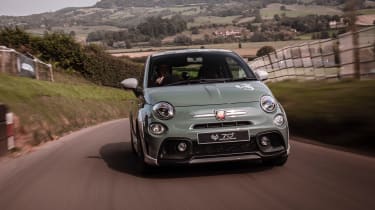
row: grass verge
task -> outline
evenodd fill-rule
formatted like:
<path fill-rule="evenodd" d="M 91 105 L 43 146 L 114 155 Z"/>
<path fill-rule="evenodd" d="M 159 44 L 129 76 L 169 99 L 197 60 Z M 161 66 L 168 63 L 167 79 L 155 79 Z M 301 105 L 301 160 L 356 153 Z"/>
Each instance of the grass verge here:
<path fill-rule="evenodd" d="M 49 82 L 10 76 L 0 74 L 0 102 L 7 104 L 17 117 L 16 122 L 16 136 L 17 146 L 23 148 L 38 145 L 43 142 L 55 139 L 65 133 L 83 128 L 97 123 L 120 118 L 127 116 L 130 103 L 129 99 L 132 99 L 132 93 L 117 89 L 98 86 L 90 84 L 89 82 L 78 79 L 70 83 Z M 61 82 L 68 79 L 72 76 L 65 76 L 61 72 L 58 77 Z"/>
<path fill-rule="evenodd" d="M 314 139 L 326 143 L 350 147 L 367 150 L 375 151 L 375 134 L 373 130 L 375 127 L 375 80 L 369 80 L 367 81 L 350 81 L 330 82 L 318 81 L 302 83 L 291 81 L 269 84 L 274 94 L 285 108 L 288 118 L 291 131 L 292 134 Z"/>

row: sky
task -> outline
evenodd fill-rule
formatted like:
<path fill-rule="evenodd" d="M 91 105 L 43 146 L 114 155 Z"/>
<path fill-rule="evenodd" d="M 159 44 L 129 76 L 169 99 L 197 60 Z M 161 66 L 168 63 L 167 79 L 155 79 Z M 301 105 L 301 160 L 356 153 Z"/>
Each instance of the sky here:
<path fill-rule="evenodd" d="M 98 0 L 0 0 L 0 15 L 22 16 L 25 15 L 36 14 L 45 12 L 54 11 L 67 7 L 87 6 L 91 6 L 95 4 Z"/>

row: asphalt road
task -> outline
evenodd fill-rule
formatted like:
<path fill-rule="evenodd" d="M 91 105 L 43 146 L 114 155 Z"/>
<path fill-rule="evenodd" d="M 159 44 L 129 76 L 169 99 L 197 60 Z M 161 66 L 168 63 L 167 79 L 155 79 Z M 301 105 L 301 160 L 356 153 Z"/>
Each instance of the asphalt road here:
<path fill-rule="evenodd" d="M 234 210 L 241 209 L 288 209 L 339 210 L 348 209 L 353 210 L 375 209 L 375 158 L 367 157 L 298 142 L 292 141 L 292 153 L 286 165 L 282 167 L 265 167 L 258 163 L 232 163 L 196 166 L 192 167 L 172 167 L 159 169 L 147 177 L 137 174 L 135 168 L 135 160 L 131 153 L 127 120 L 118 120 L 83 130 L 67 136 L 58 141 L 45 144 L 36 151 L 16 159 L 5 159 L 0 162 L 0 210 L 18 210 L 34 209 L 39 210 L 71 210 L 152 209 L 196 209 L 213 210 L 226 209 Z"/>

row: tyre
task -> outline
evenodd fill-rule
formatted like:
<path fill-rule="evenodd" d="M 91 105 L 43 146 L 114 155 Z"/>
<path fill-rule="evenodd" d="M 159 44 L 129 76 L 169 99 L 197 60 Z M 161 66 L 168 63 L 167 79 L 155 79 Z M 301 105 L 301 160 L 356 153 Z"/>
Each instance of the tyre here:
<path fill-rule="evenodd" d="M 130 131 L 131 145 L 132 152 L 134 155 L 138 155 L 137 154 L 135 147 L 135 140 L 134 142 L 135 136 L 133 134 L 134 129 L 133 131 L 132 121 L 132 117 L 130 117 L 130 123 L 129 121 L 130 126 L 128 127 L 130 127 Z"/>
<path fill-rule="evenodd" d="M 143 150 L 142 145 L 138 131 L 140 130 L 137 127 L 136 134 L 135 138 L 133 138 L 133 141 L 136 141 L 136 145 L 132 144 L 134 148 L 134 152 L 137 157 L 136 166 L 136 170 L 138 174 L 145 175 L 149 174 L 152 169 L 151 169 L 152 167 L 146 163 L 145 164 L 144 158 L 144 154 Z"/>

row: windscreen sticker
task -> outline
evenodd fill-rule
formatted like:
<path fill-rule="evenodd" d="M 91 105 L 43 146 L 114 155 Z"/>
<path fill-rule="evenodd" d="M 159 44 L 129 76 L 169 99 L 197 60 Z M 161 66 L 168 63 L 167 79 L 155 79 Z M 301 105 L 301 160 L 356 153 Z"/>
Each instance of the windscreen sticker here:
<path fill-rule="evenodd" d="M 235 87 L 240 89 L 249 91 L 253 91 L 256 89 L 250 84 L 238 84 L 240 85 L 236 85 Z"/>

